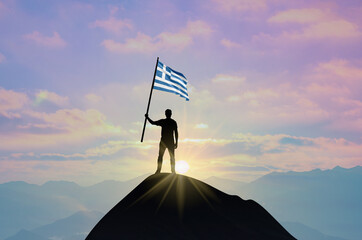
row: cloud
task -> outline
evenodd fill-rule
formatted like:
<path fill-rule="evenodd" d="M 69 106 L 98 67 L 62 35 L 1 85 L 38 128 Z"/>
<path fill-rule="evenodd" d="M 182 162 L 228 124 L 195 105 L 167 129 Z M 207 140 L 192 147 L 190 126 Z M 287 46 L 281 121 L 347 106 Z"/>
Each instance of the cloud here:
<path fill-rule="evenodd" d="M 293 32 L 289 33 L 283 33 L 283 37 L 297 40 L 302 39 L 317 39 L 332 38 L 345 39 L 359 37 L 361 36 L 361 32 L 359 30 L 357 25 L 346 20 L 340 19 L 341 20 L 336 20 L 324 22 L 317 23 L 302 29 L 302 31 L 294 33 Z"/>
<path fill-rule="evenodd" d="M 62 157 L 66 159 L 82 158 L 87 159 L 92 158 L 90 157 L 95 157 L 99 160 L 100 157 L 106 157 L 114 155 L 125 149 L 132 149 L 144 151 L 151 148 L 152 147 L 154 147 L 156 142 L 149 142 L 142 144 L 138 142 L 132 141 L 107 141 L 107 142 L 99 146 L 92 148 L 88 148 L 84 153 L 66 154 L 42 154 L 42 156 L 46 156 L 50 157 L 55 156 Z M 130 153 L 126 156 L 130 157 Z"/>
<path fill-rule="evenodd" d="M 215 6 L 215 10 L 228 13 L 231 12 L 238 12 L 255 11 L 262 10 L 267 8 L 267 5 L 265 0 L 212 0 Z"/>
<path fill-rule="evenodd" d="M 101 96 L 91 93 L 85 95 L 85 99 L 89 102 L 93 103 L 97 103 L 101 101 L 103 98 Z"/>
<path fill-rule="evenodd" d="M 213 31 L 209 25 L 205 22 L 198 20 L 200 21 L 189 21 L 186 26 L 186 27 L 175 33 L 169 32 L 163 32 L 154 37 L 138 32 L 136 37 L 132 38 L 126 39 L 124 43 L 117 42 L 113 40 L 109 39 L 103 41 L 101 45 L 105 47 L 108 51 L 120 53 L 151 53 L 163 50 L 179 51 L 187 47 L 192 44 L 195 37 L 202 36 L 207 36 Z"/>
<path fill-rule="evenodd" d="M 305 171 L 317 168 L 328 169 L 339 165 L 345 167 L 352 167 L 361 162 L 362 146 L 344 139 L 318 137 L 314 138 L 288 135 L 284 134 L 266 135 L 259 135 L 239 133 L 230 138 L 180 139 L 177 154 L 177 159 L 187 161 L 191 167 L 189 175 L 200 178 L 212 176 L 226 176 L 236 172 L 240 173 L 236 178 L 240 180 L 252 180 L 271 171 L 285 169 L 297 171 Z M 21 172 L 22 160 L 29 163 L 33 161 L 47 165 L 56 165 L 62 168 L 59 160 L 68 160 L 69 164 L 76 162 L 87 167 L 68 169 L 66 173 L 74 173 L 82 168 L 82 173 L 90 175 L 99 176 L 94 172 L 99 170 L 97 165 L 107 162 L 111 165 L 102 169 L 102 172 L 110 172 L 115 168 L 111 162 L 121 164 L 113 174 L 128 174 L 129 169 L 142 169 L 149 172 L 153 167 L 154 162 L 150 156 L 157 156 L 158 142 L 153 140 L 142 143 L 134 141 L 109 140 L 105 143 L 87 149 L 83 152 L 66 154 L 62 153 L 23 153 L 15 152 L 10 159 L 15 159 L 18 164 L 16 168 L 11 164 L 6 166 L 7 171 Z M 164 161 L 166 166 L 163 168 L 167 168 L 168 161 Z M 8 162 L 6 159 L 0 162 Z M 90 165 L 89 159 L 93 159 Z"/>
<path fill-rule="evenodd" d="M 2 63 L 6 61 L 6 57 L 1 53 L 0 54 L 0 63 Z"/>
<path fill-rule="evenodd" d="M 60 36 L 57 32 L 53 32 L 53 36 L 51 36 L 49 37 L 42 34 L 37 31 L 32 32 L 32 33 L 24 35 L 24 38 L 32 41 L 39 45 L 46 46 L 46 47 L 59 48 L 65 47 L 67 45 L 66 43 Z"/>
<path fill-rule="evenodd" d="M 293 163 L 293 170 L 299 170 L 304 171 L 313 169 L 317 167 L 324 168 L 332 168 L 341 164 L 345 167 L 351 167 L 358 163 L 362 159 L 359 154 L 360 154 L 362 150 L 361 145 L 346 140 L 342 138 L 338 139 L 320 137 L 314 138 L 293 136 L 280 134 L 276 135 L 263 135 L 241 134 L 237 134 L 235 135 L 238 140 L 246 143 L 250 146 L 259 145 L 262 153 L 260 156 L 257 156 L 257 161 L 261 164 L 274 163 L 271 165 L 284 169 L 290 169 L 289 164 Z"/>
<path fill-rule="evenodd" d="M 22 108 L 29 102 L 29 100 L 26 94 L 5 89 L 0 87 L 0 115 L 4 116 L 4 117 L 12 119 L 13 118 L 20 118 L 20 113 L 16 111 L 23 109 Z"/>
<path fill-rule="evenodd" d="M 64 149 L 93 142 L 94 140 L 115 136 L 121 136 L 126 133 L 120 126 L 116 126 L 110 123 L 102 113 L 97 110 L 93 109 L 82 110 L 74 108 L 72 109 L 61 109 L 53 113 L 39 112 L 31 110 L 22 110 L 24 124 L 18 125 L 16 129 L 11 129 L 11 131 L 0 136 L 0 149 L 8 151 L 26 151 L 24 150 L 38 151 L 42 149 L 52 149 L 50 148 Z"/>
<path fill-rule="evenodd" d="M 97 110 L 93 109 L 89 109 L 84 111 L 79 109 L 74 108 L 72 109 L 62 109 L 58 110 L 54 113 L 37 112 L 33 111 L 27 111 L 23 113 L 33 118 L 41 120 L 44 123 L 35 124 L 31 124 L 26 127 L 47 128 L 52 128 L 61 130 L 65 130 L 67 132 L 80 134 L 81 136 L 94 135 L 101 135 L 107 133 L 117 133 L 122 132 L 120 128 L 106 123 L 106 117 L 101 113 Z"/>
<path fill-rule="evenodd" d="M 291 9 L 280 12 L 268 19 L 268 23 L 279 24 L 289 23 L 302 24 L 295 30 L 290 30 L 284 31 L 278 35 L 274 35 L 263 33 L 253 36 L 253 41 L 270 42 L 277 44 L 278 43 L 288 41 L 323 40 L 327 39 L 335 41 L 336 40 L 355 39 L 361 37 L 362 35 L 357 24 L 353 23 L 334 14 L 327 10 L 322 11 L 322 10 L 314 8 L 310 8 L 306 9 Z"/>
<path fill-rule="evenodd" d="M 225 47 L 229 49 L 237 49 L 242 47 L 241 44 L 234 42 L 228 39 L 224 39 L 226 38 L 222 39 L 220 42 L 222 46 L 223 45 Z"/>
<path fill-rule="evenodd" d="M 128 39 L 127 39 L 125 43 L 120 43 L 110 39 L 106 40 L 105 40 L 100 44 L 103 46 L 109 51 L 111 52 L 122 53 L 129 53 L 133 52 L 142 53 L 148 53 L 153 52 L 158 50 L 159 46 L 158 47 L 159 44 L 149 36 L 142 33 L 137 33 L 137 34 L 136 38 Z"/>
<path fill-rule="evenodd" d="M 285 11 L 279 12 L 275 15 L 269 18 L 267 22 L 274 23 L 302 23 L 300 24 L 309 23 L 315 23 L 329 19 L 330 14 L 328 14 L 328 11 L 323 11 L 319 9 L 313 8 L 306 8 L 304 9 L 290 9 Z"/>
<path fill-rule="evenodd" d="M 349 61 L 345 59 L 333 59 L 327 62 L 322 62 L 318 64 L 314 71 L 318 74 L 325 76 L 326 74 L 331 75 L 340 79 L 340 81 L 356 82 L 360 82 L 362 74 L 362 67 L 353 66 L 350 61 Z"/>
<path fill-rule="evenodd" d="M 63 106 L 67 105 L 69 100 L 68 97 L 64 97 L 57 94 L 53 92 L 50 92 L 46 90 L 41 90 L 36 94 L 36 98 L 34 102 L 35 105 L 38 105 L 45 101 L 47 101 L 55 104 L 59 106 Z"/>
<path fill-rule="evenodd" d="M 98 27 L 103 29 L 109 32 L 116 34 L 120 34 L 123 30 L 128 29 L 133 29 L 133 25 L 131 21 L 127 19 L 118 19 L 112 16 L 109 19 L 105 20 L 97 20 L 90 24 L 89 26 L 92 28 L 96 28 Z"/>
<path fill-rule="evenodd" d="M 307 77 L 309 83 L 305 88 L 305 94 L 319 102 L 330 114 L 330 123 L 325 127 L 329 130 L 344 132 L 352 132 L 356 133 L 362 131 L 361 127 L 362 111 L 361 112 L 362 102 L 360 96 L 360 92 L 362 91 L 362 87 L 360 83 L 362 74 L 362 68 L 360 64 L 355 64 L 349 61 L 342 59 L 333 59 L 329 61 L 318 63 Z"/>

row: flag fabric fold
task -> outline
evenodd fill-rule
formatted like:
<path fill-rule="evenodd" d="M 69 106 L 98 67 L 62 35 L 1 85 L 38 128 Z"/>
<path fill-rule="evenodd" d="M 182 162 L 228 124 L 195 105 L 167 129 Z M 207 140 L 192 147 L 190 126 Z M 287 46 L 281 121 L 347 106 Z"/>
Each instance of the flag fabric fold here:
<path fill-rule="evenodd" d="M 174 93 L 175 94 L 186 99 L 186 101 L 189 101 L 189 98 L 187 90 L 187 80 L 185 76 L 181 73 L 176 71 L 162 63 L 163 62 L 158 61 L 158 63 L 155 77 L 153 89 Z"/>

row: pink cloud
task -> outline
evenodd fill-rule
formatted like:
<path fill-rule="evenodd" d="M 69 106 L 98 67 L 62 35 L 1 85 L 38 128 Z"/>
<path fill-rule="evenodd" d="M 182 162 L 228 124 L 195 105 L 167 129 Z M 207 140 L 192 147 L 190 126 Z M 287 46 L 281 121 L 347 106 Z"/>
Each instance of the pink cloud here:
<path fill-rule="evenodd" d="M 90 94 L 86 94 L 85 97 L 86 101 L 92 103 L 98 103 L 103 99 L 102 97 L 98 95 L 93 93 L 88 93 Z"/>
<path fill-rule="evenodd" d="M 267 5 L 265 0 L 212 0 L 212 1 L 215 5 L 215 10 L 225 12 L 239 12 L 252 11 L 256 11 L 266 9 Z"/>
<path fill-rule="evenodd" d="M 340 19 L 341 20 L 336 20 L 317 23 L 305 28 L 299 33 L 285 33 L 284 37 L 295 39 L 315 39 L 332 38 L 336 38 L 345 39 L 359 37 L 361 36 L 361 32 L 359 30 L 357 25 L 346 20 Z"/>
<path fill-rule="evenodd" d="M 330 96 L 343 96 L 348 95 L 350 94 L 350 90 L 345 86 L 339 86 L 335 84 L 331 83 L 320 83 L 314 82 L 310 84 L 309 84 L 305 87 L 305 91 L 312 96 L 320 96 L 324 98 Z"/>
<path fill-rule="evenodd" d="M 97 20 L 89 25 L 91 28 L 95 28 L 97 27 L 105 29 L 107 31 L 117 34 L 121 33 L 124 29 L 132 29 L 133 27 L 132 23 L 130 20 L 126 19 L 116 19 L 115 17 L 111 16 L 109 19 L 105 20 Z"/>
<path fill-rule="evenodd" d="M 332 75 L 344 81 L 352 82 L 356 81 L 358 82 L 361 80 L 362 76 L 362 67 L 354 66 L 348 60 L 342 59 L 333 59 L 331 60 L 332 61 L 319 63 L 315 69 L 316 74 L 320 74 L 323 76 L 328 75 Z"/>
<path fill-rule="evenodd" d="M 42 34 L 37 31 L 35 31 L 29 34 L 25 35 L 24 34 L 24 38 L 32 41 L 39 45 L 40 45 L 48 47 L 58 48 L 65 47 L 66 45 L 66 43 L 60 36 L 57 32 L 53 32 L 53 36 L 51 36 L 49 37 Z"/>
<path fill-rule="evenodd" d="M 109 51 L 111 52 L 124 53 L 136 52 L 141 53 L 147 53 L 157 51 L 159 47 L 158 46 L 157 42 L 156 42 L 149 36 L 145 34 L 141 33 L 137 33 L 136 37 L 131 39 L 127 39 L 124 43 L 117 42 L 113 40 L 109 39 L 108 40 L 104 40 L 101 44 L 103 46 Z"/>
<path fill-rule="evenodd" d="M 230 40 L 223 38 L 225 39 L 223 39 L 220 41 L 221 45 L 222 45 L 227 48 L 231 49 L 234 48 L 241 48 L 241 44 L 234 42 Z"/>
<path fill-rule="evenodd" d="M 336 40 L 355 39 L 360 38 L 362 34 L 357 24 L 353 23 L 334 14 L 329 11 L 323 11 L 319 9 L 309 8 L 311 9 L 290 9 L 276 14 L 268 19 L 268 22 L 276 24 L 287 23 L 293 23 L 304 24 L 295 30 L 288 30 L 276 35 L 274 35 L 263 33 L 253 36 L 253 41 L 270 42 L 276 44 L 287 41 L 323 40 L 327 39 L 335 41 Z"/>
<path fill-rule="evenodd" d="M 207 36 L 213 31 L 210 26 L 206 23 L 202 21 L 189 21 L 186 27 L 175 33 L 167 32 L 163 32 L 156 36 L 157 37 L 152 37 L 140 32 L 139 32 L 135 38 L 126 39 L 124 43 L 117 42 L 113 40 L 104 40 L 101 45 L 102 45 L 108 50 L 112 52 L 125 53 L 129 53 L 133 52 L 140 53 L 150 53 L 158 51 L 162 49 L 167 50 L 181 50 L 187 47 L 192 44 L 195 37 L 202 36 Z"/>
<path fill-rule="evenodd" d="M 78 109 L 61 109 L 53 113 L 49 113 L 30 111 L 24 112 L 29 116 L 43 121 L 45 123 L 34 125 L 29 126 L 47 127 L 66 130 L 70 132 L 74 132 L 83 131 L 80 129 L 86 129 L 91 133 L 101 134 L 109 132 L 120 132 L 120 129 L 106 123 L 106 118 L 103 114 L 98 111 L 94 109 L 85 110 L 85 111 Z M 87 131 L 83 133 L 87 136 Z"/>
<path fill-rule="evenodd" d="M 0 149 L 5 150 L 20 151 L 46 149 L 50 147 L 56 147 L 60 149 L 67 146 L 73 146 L 76 144 L 83 144 L 101 138 L 113 136 L 119 136 L 125 133 L 121 127 L 112 124 L 108 122 L 104 114 L 94 109 L 89 109 L 84 111 L 79 109 L 62 109 L 52 113 L 38 112 L 30 110 L 23 111 L 23 115 L 26 115 L 28 123 L 24 125 L 19 125 L 17 130 L 0 136 Z M 47 133 L 43 133 L 43 130 L 38 133 L 37 129 L 48 129 Z"/>
<path fill-rule="evenodd" d="M 340 104 L 344 106 L 349 106 L 353 108 L 356 108 L 357 111 L 353 111 L 355 114 L 352 115 L 354 115 L 357 113 L 362 113 L 362 101 L 352 99 L 341 97 L 337 98 L 334 98 L 333 101 L 338 104 Z M 362 117 L 362 114 L 361 115 Z"/>
<path fill-rule="evenodd" d="M 64 97 L 57 94 L 53 92 L 50 92 L 46 90 L 41 90 L 36 94 L 36 98 L 34 104 L 37 105 L 38 105 L 45 101 L 48 101 L 55 104 L 59 106 L 64 106 L 68 104 L 68 97 Z"/>
<path fill-rule="evenodd" d="M 20 113 L 16 111 L 23 109 L 22 108 L 29 102 L 29 100 L 26 94 L 9 90 L 4 89 L 0 87 L 0 115 L 1 115 L 7 118 L 20 118 Z"/>
<path fill-rule="evenodd" d="M 306 8 L 304 9 L 291 9 L 284 11 L 280 12 L 273 16 L 268 19 L 268 22 L 273 23 L 314 23 L 318 22 L 323 21 L 329 18 L 328 9 L 327 12 L 319 9 L 313 8 Z"/>

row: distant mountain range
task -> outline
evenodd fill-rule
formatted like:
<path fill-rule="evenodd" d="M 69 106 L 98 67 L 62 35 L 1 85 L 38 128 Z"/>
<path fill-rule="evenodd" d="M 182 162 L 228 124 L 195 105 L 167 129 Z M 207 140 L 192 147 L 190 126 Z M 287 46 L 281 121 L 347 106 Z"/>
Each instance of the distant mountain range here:
<path fill-rule="evenodd" d="M 306 225 L 330 235 L 353 240 L 361 239 L 362 233 L 362 167 L 358 166 L 350 169 L 346 169 L 339 167 L 329 170 L 322 171 L 318 169 L 307 172 L 300 172 L 272 173 L 262 177 L 253 182 L 239 188 L 239 194 L 245 198 L 250 198 L 260 203 L 264 207 L 274 216 L 281 221 L 298 222 Z"/>
<path fill-rule="evenodd" d="M 300 223 L 290 222 L 281 222 L 282 225 L 295 237 L 299 240 L 345 240 L 347 239 L 337 237 L 333 237 L 322 233 L 317 230 L 314 229 Z"/>
<path fill-rule="evenodd" d="M 49 240 L 53 239 L 66 240 L 84 240 L 90 231 L 95 225 L 103 216 L 104 214 L 100 212 L 92 211 L 80 211 L 66 218 L 58 220 L 50 224 L 45 225 L 31 230 L 21 230 L 15 235 L 5 239 L 6 240 Z"/>
<path fill-rule="evenodd" d="M 126 182 L 112 181 L 106 181 L 87 187 L 82 187 L 72 182 L 60 181 L 50 181 L 40 186 L 23 182 L 12 182 L 0 184 L 0 240 L 17 233 L 20 229 L 32 229 L 55 221 L 59 219 L 67 217 L 76 212 L 84 210 L 106 212 L 111 208 L 131 190 L 143 180 L 146 176 L 141 176 Z"/>
<path fill-rule="evenodd" d="M 338 240 L 343 239 L 358 240 L 362 234 L 362 187 L 362 167 L 347 169 L 337 167 L 330 170 L 315 170 L 307 172 L 289 172 L 281 173 L 275 172 L 264 176 L 251 183 L 242 183 L 235 181 L 213 177 L 205 180 L 205 182 L 230 194 L 235 194 L 244 199 L 252 199 L 258 202 L 285 226 L 287 230 L 300 239 L 302 235 L 314 234 L 315 238 L 303 238 L 308 239 Z M 47 183 L 41 186 L 22 182 L 12 182 L 0 184 L 0 239 L 4 239 L 15 234 L 27 234 L 30 236 L 17 239 L 33 239 L 37 236 L 44 240 L 50 236 L 44 236 L 33 230 L 58 220 L 66 218 L 79 211 L 90 211 L 107 212 L 146 177 L 142 176 L 126 182 L 112 181 L 107 181 L 88 187 L 82 187 L 74 183 L 61 181 Z"/>

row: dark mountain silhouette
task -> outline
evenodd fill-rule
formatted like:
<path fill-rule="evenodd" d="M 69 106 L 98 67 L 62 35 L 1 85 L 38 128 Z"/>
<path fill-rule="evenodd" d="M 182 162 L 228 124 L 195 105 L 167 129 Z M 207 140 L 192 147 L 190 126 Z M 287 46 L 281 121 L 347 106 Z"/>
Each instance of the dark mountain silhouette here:
<path fill-rule="evenodd" d="M 186 176 L 169 174 L 156 174 L 147 178 L 131 192 L 111 210 L 103 218 L 93 229 L 86 239 L 90 240 L 135 239 L 256 239 L 294 239 L 267 211 L 254 201 L 250 200 L 246 201 L 237 196 L 228 195 L 200 181 Z"/>

